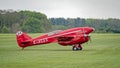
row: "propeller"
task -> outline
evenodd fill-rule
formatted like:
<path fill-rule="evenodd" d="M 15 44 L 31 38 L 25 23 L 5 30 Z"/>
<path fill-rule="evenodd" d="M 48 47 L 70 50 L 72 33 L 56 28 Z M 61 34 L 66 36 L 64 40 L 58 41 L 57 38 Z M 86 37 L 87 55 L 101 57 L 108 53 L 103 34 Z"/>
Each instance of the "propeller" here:
<path fill-rule="evenodd" d="M 89 41 L 92 42 L 91 37 L 90 35 L 85 33 L 84 26 L 83 28 L 84 38 L 89 37 Z"/>
<path fill-rule="evenodd" d="M 89 41 L 92 42 L 91 37 L 90 35 L 89 37 Z"/>

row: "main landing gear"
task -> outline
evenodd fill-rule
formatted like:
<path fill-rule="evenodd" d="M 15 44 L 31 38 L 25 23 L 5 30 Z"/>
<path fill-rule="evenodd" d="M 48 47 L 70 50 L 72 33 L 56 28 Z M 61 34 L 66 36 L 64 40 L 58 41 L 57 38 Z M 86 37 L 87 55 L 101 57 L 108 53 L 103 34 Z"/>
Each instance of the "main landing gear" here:
<path fill-rule="evenodd" d="M 80 44 L 74 44 L 72 49 L 73 51 L 82 50 L 82 45 Z"/>

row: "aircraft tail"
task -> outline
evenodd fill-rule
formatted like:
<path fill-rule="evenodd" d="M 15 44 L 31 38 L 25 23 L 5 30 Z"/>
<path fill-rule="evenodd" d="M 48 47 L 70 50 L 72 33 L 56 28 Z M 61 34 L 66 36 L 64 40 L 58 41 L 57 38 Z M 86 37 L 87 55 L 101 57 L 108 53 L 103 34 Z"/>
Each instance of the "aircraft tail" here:
<path fill-rule="evenodd" d="M 24 48 L 31 45 L 31 40 L 32 38 L 25 33 L 21 32 L 23 31 L 18 31 L 16 34 L 16 38 L 17 42 L 20 47 Z"/>

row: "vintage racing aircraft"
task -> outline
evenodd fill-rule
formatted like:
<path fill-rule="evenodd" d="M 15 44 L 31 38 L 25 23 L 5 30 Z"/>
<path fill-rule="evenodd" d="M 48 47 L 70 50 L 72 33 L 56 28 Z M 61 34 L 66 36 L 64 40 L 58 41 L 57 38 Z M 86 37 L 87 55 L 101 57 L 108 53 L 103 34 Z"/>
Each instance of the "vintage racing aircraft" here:
<path fill-rule="evenodd" d="M 90 40 L 90 36 L 89 34 L 94 31 L 94 28 L 90 27 L 76 27 L 78 28 L 73 28 L 65 30 L 58 30 L 44 34 L 43 35 L 36 38 L 32 38 L 25 33 L 21 31 L 19 31 L 16 33 L 16 37 L 18 45 L 24 49 L 25 47 L 38 45 L 42 44 L 46 44 L 56 42 L 61 45 L 64 46 L 73 46 L 72 49 L 72 50 L 76 51 L 77 50 L 82 50 L 82 45 L 80 44 L 82 44 L 89 41 Z"/>

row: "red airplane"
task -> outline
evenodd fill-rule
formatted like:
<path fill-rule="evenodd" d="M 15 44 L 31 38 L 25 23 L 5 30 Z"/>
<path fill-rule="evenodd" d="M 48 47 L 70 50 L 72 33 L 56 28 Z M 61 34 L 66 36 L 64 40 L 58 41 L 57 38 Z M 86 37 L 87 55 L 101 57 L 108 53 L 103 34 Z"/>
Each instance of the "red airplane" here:
<path fill-rule="evenodd" d="M 51 43 L 56 42 L 61 45 L 64 46 L 73 46 L 72 50 L 76 51 L 77 50 L 82 50 L 82 45 L 80 44 L 82 44 L 89 41 L 90 40 L 90 36 L 89 34 L 94 31 L 94 28 L 90 27 L 76 27 L 78 28 L 73 28 L 65 30 L 58 30 L 51 32 L 45 34 L 36 38 L 32 38 L 23 32 L 19 31 L 16 33 L 16 37 L 18 45 L 24 49 L 25 47 L 38 45 L 43 44 Z"/>

